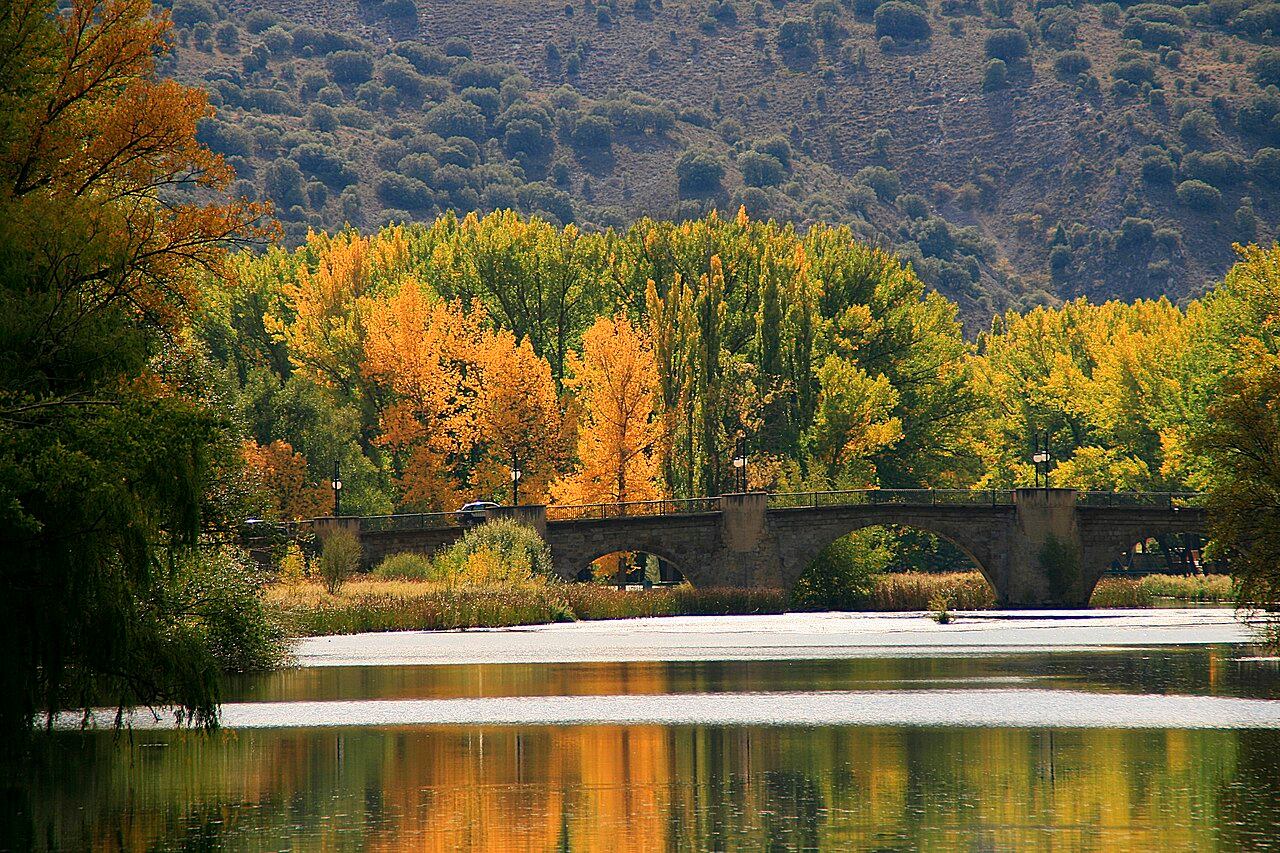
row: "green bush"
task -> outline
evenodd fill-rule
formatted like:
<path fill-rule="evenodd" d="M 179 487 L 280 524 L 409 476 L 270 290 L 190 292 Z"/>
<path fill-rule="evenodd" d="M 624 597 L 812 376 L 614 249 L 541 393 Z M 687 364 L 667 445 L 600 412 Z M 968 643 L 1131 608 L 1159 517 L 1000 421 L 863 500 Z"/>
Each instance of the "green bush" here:
<path fill-rule="evenodd" d="M 1249 164 L 1250 174 L 1255 180 L 1269 182 L 1280 183 L 1280 149 L 1272 148 L 1261 148 L 1254 155 Z"/>
<path fill-rule="evenodd" d="M 278 15 L 266 9 L 256 9 L 248 13 L 244 19 L 246 28 L 251 34 L 259 34 L 274 25 L 278 23 L 280 19 Z"/>
<path fill-rule="evenodd" d="M 1087 55 L 1080 51 L 1069 51 L 1059 54 L 1055 59 L 1055 71 L 1059 74 L 1066 77 L 1073 77 L 1089 70 L 1091 62 Z"/>
<path fill-rule="evenodd" d="M 892 201 L 900 194 L 900 180 L 894 172 L 884 167 L 878 166 L 861 168 L 855 175 L 855 181 L 871 188 L 881 200 Z"/>
<path fill-rule="evenodd" d="M 1266 87 L 1272 85 L 1280 86 L 1280 50 L 1273 48 L 1264 48 L 1259 54 L 1255 60 L 1250 64 L 1249 69 L 1254 75 L 1260 86 Z"/>
<path fill-rule="evenodd" d="M 1221 192 L 1203 181 L 1191 179 L 1181 182 L 1178 186 L 1176 192 L 1179 202 L 1195 210 L 1209 212 L 1216 210 L 1221 203 L 1222 197 Z"/>
<path fill-rule="evenodd" d="M 370 573 L 377 578 L 388 580 L 435 580 L 435 575 L 431 559 L 425 555 L 409 552 L 403 552 L 386 557 Z"/>
<path fill-rule="evenodd" d="M 877 578 L 888 563 L 891 550 L 873 531 L 861 531 L 837 540 L 826 547 L 809 565 L 796 583 L 792 593 L 792 600 L 797 609 L 816 610 L 851 610 L 866 609 Z"/>
<path fill-rule="evenodd" d="M 607 149 L 612 145 L 613 127 L 609 120 L 602 116 L 596 115 L 587 115 L 581 117 L 575 122 L 571 138 L 572 145 L 579 150 L 594 150 Z"/>
<path fill-rule="evenodd" d="M 1217 127 L 1217 122 L 1210 113 L 1202 109 L 1193 109 L 1186 113 L 1179 122 L 1179 136 L 1185 143 L 1194 144 L 1208 139 Z"/>
<path fill-rule="evenodd" d="M 1008 84 L 1008 72 L 1006 63 L 1000 59 L 993 59 L 988 62 L 984 72 L 983 91 L 994 91 L 1006 88 Z"/>
<path fill-rule="evenodd" d="M 326 60 L 327 66 L 334 80 L 340 85 L 354 85 L 366 82 L 372 78 L 374 67 L 373 58 L 367 53 L 350 50 L 342 50 L 330 55 Z"/>
<path fill-rule="evenodd" d="M 554 575 L 549 548 L 536 531 L 529 527 L 507 519 L 498 519 L 469 529 L 460 541 L 431 559 L 432 578 L 451 584 L 486 585 L 527 584 L 536 579 L 551 579 Z"/>
<path fill-rule="evenodd" d="M 1219 151 L 1210 153 L 1192 152 L 1183 157 L 1180 167 L 1183 178 L 1198 180 L 1219 188 L 1229 186 L 1238 182 L 1244 178 L 1246 171 L 1244 160 L 1229 152 Z"/>
<path fill-rule="evenodd" d="M 775 186 L 781 183 L 785 177 L 785 171 L 783 165 L 773 156 L 762 152 L 754 151 L 748 151 L 738 157 L 737 165 L 743 176 L 744 182 L 748 187 L 762 187 Z"/>
<path fill-rule="evenodd" d="M 390 207 L 417 210 L 427 208 L 433 204 L 434 195 L 428 186 L 423 181 L 401 175 L 388 173 L 379 178 L 375 184 L 375 190 L 379 199 Z"/>
<path fill-rule="evenodd" d="M 1155 65 L 1150 61 L 1143 59 L 1130 59 L 1117 63 L 1112 70 L 1112 77 L 1136 85 L 1155 82 Z"/>
<path fill-rule="evenodd" d="M 470 529 L 463 537 L 462 544 L 467 553 L 476 553 L 482 550 L 487 550 L 514 564 L 527 567 L 531 576 L 553 577 L 554 573 L 549 549 L 546 543 L 536 531 L 530 527 L 508 519 L 497 519 Z"/>
<path fill-rule="evenodd" d="M 455 136 L 463 137 L 475 141 L 484 141 L 487 123 L 484 115 L 476 105 L 457 97 L 453 97 L 429 110 L 425 118 L 425 124 L 428 130 L 444 138 Z"/>
<path fill-rule="evenodd" d="M 171 14 L 174 24 L 181 27 L 193 27 L 199 23 L 212 24 L 218 17 L 212 6 L 205 0 L 177 0 L 173 3 Z"/>
<path fill-rule="evenodd" d="M 1023 58 L 1029 53 L 1030 45 L 1025 32 L 1018 28 L 1007 28 L 997 30 L 989 34 L 985 42 L 985 50 L 988 58 L 1001 60 L 1007 63 L 1015 62 Z"/>
<path fill-rule="evenodd" d="M 361 556 L 361 548 L 358 536 L 346 529 L 338 529 L 331 532 L 324 540 L 320 555 L 317 561 L 317 570 L 327 589 L 331 594 L 336 593 L 346 581 L 359 567 Z"/>
<path fill-rule="evenodd" d="M 1046 10 L 1038 16 L 1037 22 L 1041 36 L 1046 43 L 1060 49 L 1073 47 L 1076 42 L 1078 23 L 1078 16 L 1074 10 L 1065 5 L 1057 5 Z"/>
<path fill-rule="evenodd" d="M 779 28 L 777 40 L 778 50 L 783 53 L 794 54 L 805 54 L 812 53 L 816 50 L 814 29 L 813 25 L 809 20 L 801 18 L 790 18 L 783 21 Z"/>
<path fill-rule="evenodd" d="M 1175 172 L 1174 164 L 1167 154 L 1150 155 L 1143 159 L 1141 166 L 1141 174 L 1144 181 L 1150 184 L 1165 185 L 1172 182 Z"/>
<path fill-rule="evenodd" d="M 682 195 L 700 195 L 709 194 L 719 190 L 725 169 L 724 163 L 712 153 L 687 149 L 676 161 L 676 171 L 679 189 Z"/>
<path fill-rule="evenodd" d="M 919 7 L 897 0 L 889 0 L 877 8 L 873 16 L 877 37 L 887 37 L 904 41 L 916 41 L 928 39 L 931 34 L 931 28 L 926 15 Z"/>
<path fill-rule="evenodd" d="M 456 65 L 449 74 L 449 80 L 458 91 L 468 88 L 487 88 L 500 89 L 504 80 L 517 74 L 517 70 L 509 64 L 488 64 L 469 60 Z"/>
<path fill-rule="evenodd" d="M 1149 49 L 1160 47 L 1180 47 L 1186 39 L 1186 31 L 1178 25 L 1160 21 L 1151 21 L 1138 18 L 1129 18 L 1122 30 L 1122 36 L 1127 39 L 1137 40 L 1145 47 Z"/>

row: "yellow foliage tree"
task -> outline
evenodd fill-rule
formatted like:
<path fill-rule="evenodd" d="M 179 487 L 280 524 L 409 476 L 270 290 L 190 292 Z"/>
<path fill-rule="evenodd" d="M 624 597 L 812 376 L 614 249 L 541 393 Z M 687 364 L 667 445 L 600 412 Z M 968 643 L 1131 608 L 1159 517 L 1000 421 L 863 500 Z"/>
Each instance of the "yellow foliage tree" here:
<path fill-rule="evenodd" d="M 359 386 L 364 350 L 366 302 L 380 294 L 399 287 L 408 270 L 408 245 L 401 228 L 391 228 L 367 238 L 351 230 L 334 235 L 310 233 L 305 247 L 300 251 L 295 276 L 281 287 L 288 315 L 265 317 L 266 328 L 287 343 L 292 364 L 310 379 L 326 386 L 345 389 Z"/>
<path fill-rule="evenodd" d="M 478 413 L 484 441 L 491 452 L 475 475 L 476 484 L 491 494 L 501 494 L 509 484 L 511 465 L 515 464 L 522 473 L 520 483 L 521 500 L 532 502 L 545 502 L 549 483 L 562 459 L 565 444 L 564 425 L 550 365 L 536 354 L 528 338 L 517 342 L 513 333 L 502 330 L 488 337 L 479 355 L 482 377 L 478 397 Z"/>
<path fill-rule="evenodd" d="M 871 377 L 854 362 L 830 354 L 817 373 L 822 386 L 813 428 L 809 436 L 810 450 L 815 460 L 824 466 L 828 485 L 844 488 L 859 488 L 874 485 L 876 472 L 870 456 L 892 445 L 902 437 L 902 422 L 893 413 L 898 401 L 896 392 L 884 376 Z"/>
<path fill-rule="evenodd" d="M 395 451 L 401 460 L 401 506 L 406 509 L 441 510 L 456 506 L 464 483 L 457 469 L 479 438 L 477 395 L 477 356 L 486 344 L 479 313 L 432 297 L 420 285 L 409 283 L 387 298 L 368 302 L 363 374 L 392 398 L 381 412 L 379 442 Z"/>
<path fill-rule="evenodd" d="M 658 374 L 653 352 L 643 333 L 623 315 L 599 319 L 584 333 L 582 354 L 569 357 L 571 377 L 565 382 L 575 393 L 582 411 L 576 450 L 582 464 L 581 471 L 553 485 L 552 494 L 557 503 L 590 503 L 621 502 L 656 499 L 662 496 L 661 463 L 663 437 L 655 412 Z"/>

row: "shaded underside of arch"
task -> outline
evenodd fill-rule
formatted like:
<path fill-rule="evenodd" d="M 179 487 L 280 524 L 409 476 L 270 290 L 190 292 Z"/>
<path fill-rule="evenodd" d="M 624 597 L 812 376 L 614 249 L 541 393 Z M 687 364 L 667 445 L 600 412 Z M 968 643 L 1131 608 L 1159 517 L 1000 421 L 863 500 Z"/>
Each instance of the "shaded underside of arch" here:
<path fill-rule="evenodd" d="M 789 516 L 779 512 L 771 513 L 772 526 L 776 532 L 787 578 L 791 587 L 823 549 L 847 535 L 875 526 L 907 528 L 937 536 L 959 549 L 998 593 L 1003 579 L 1005 534 L 1012 508 L 936 507 L 922 511 L 905 508 L 877 507 L 837 508 L 829 511 L 811 510 Z"/>

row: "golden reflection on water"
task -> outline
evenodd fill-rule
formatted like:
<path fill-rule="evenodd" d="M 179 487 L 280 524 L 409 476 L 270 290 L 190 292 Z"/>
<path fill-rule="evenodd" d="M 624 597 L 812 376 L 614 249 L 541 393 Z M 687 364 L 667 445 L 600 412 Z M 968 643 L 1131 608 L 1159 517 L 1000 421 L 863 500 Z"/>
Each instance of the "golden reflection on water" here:
<path fill-rule="evenodd" d="M 28 828 L 7 836 L 0 827 L 0 847 L 121 851 L 192 849 L 605 851 L 704 850 L 1048 850 L 1153 851 L 1269 849 L 1280 818 L 1280 734 L 1274 731 L 1062 730 L 839 727 L 816 728 L 615 726 L 270 729 L 202 735 L 188 732 L 139 732 L 131 741 L 106 734 L 60 734 L 27 788 Z M 918 659 L 802 666 L 760 662 L 748 666 L 651 664 L 532 667 L 393 668 L 301 671 L 260 680 L 238 698 L 273 700 L 691 692 L 715 690 L 847 689 L 854 683 L 898 688 L 928 679 L 1036 673 L 1038 666 Z M 1060 657 L 1043 667 L 1055 684 L 1137 689 L 1146 684 L 1199 684 L 1202 692 L 1271 692 L 1272 685 L 1243 680 L 1214 655 L 1145 660 L 1075 676 Z"/>
<path fill-rule="evenodd" d="M 295 849 L 610 851 L 738 849 L 1011 849 L 1190 850 L 1221 847 L 1220 797 L 1236 776 L 1239 741 L 1272 733 L 1212 731 L 681 728 L 609 726 L 523 729 L 278 730 L 204 737 L 188 733 L 151 734 L 128 749 L 96 735 L 66 753 L 87 760 L 87 770 L 37 806 L 37 821 L 66 849 L 137 850 L 182 848 L 197 837 L 233 850 L 291 846 Z M 1249 806 L 1245 815 L 1262 825 L 1277 818 L 1274 804 Z"/>

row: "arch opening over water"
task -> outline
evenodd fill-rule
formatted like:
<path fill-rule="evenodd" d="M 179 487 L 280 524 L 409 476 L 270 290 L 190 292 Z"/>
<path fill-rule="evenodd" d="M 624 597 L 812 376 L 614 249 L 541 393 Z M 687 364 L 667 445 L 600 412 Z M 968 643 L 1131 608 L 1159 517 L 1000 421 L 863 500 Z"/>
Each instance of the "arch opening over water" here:
<path fill-rule="evenodd" d="M 874 524 L 857 527 L 829 541 L 806 565 L 792 588 L 793 601 L 802 608 L 846 610 L 923 610 L 944 603 L 952 609 L 985 609 L 996 605 L 996 590 L 984 566 L 962 545 L 941 533 L 915 526 Z"/>
<path fill-rule="evenodd" d="M 670 556 L 659 554 L 647 549 L 628 550 L 617 550 L 597 556 L 582 566 L 572 578 L 574 582 L 589 583 L 601 583 L 623 588 L 647 588 L 678 585 L 689 582 L 680 567 Z"/>

